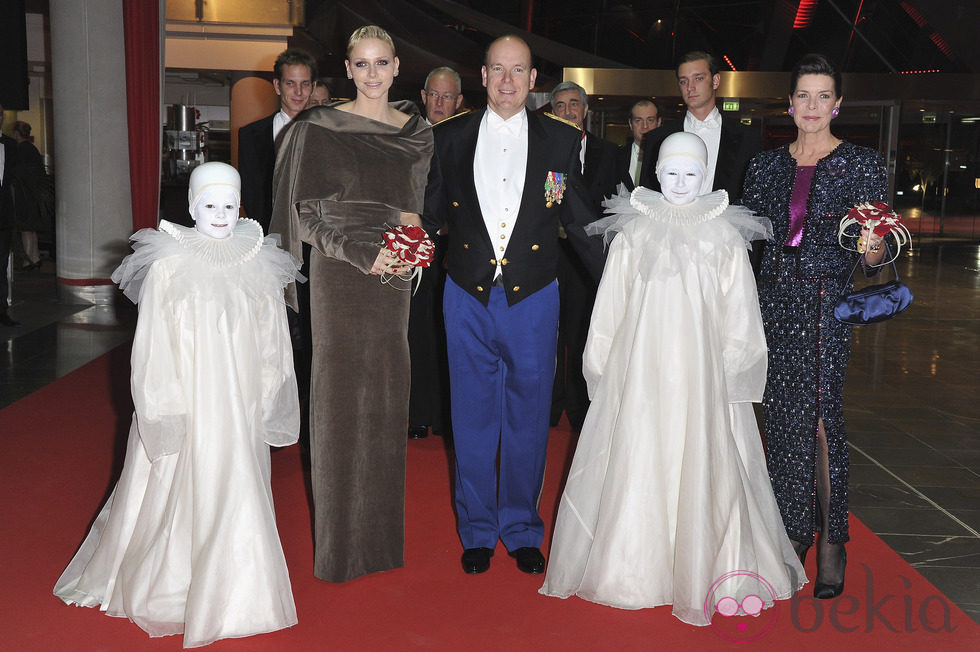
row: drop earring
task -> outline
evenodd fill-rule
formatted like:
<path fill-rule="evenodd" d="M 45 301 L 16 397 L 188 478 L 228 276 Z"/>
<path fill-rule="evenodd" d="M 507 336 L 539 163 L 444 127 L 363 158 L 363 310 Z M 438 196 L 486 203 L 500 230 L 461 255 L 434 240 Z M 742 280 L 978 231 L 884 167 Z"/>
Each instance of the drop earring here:
<path fill-rule="evenodd" d="M 793 106 L 790 106 L 788 110 L 789 115 L 792 116 L 794 115 L 795 111 L 795 110 Z"/>
<path fill-rule="evenodd" d="M 832 118 L 834 118 L 838 117 L 839 113 L 839 107 L 836 107 L 836 105 L 832 111 Z"/>

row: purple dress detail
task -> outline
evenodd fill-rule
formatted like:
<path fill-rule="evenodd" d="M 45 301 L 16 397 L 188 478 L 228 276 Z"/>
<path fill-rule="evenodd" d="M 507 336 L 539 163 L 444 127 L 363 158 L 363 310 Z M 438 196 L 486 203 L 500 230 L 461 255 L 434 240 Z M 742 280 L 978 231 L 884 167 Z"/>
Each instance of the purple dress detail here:
<path fill-rule="evenodd" d="M 788 231 L 788 236 L 784 244 L 791 247 L 798 247 L 802 239 L 803 229 L 807 207 L 807 203 L 814 172 L 816 166 L 797 166 L 790 205 L 790 225 Z"/>

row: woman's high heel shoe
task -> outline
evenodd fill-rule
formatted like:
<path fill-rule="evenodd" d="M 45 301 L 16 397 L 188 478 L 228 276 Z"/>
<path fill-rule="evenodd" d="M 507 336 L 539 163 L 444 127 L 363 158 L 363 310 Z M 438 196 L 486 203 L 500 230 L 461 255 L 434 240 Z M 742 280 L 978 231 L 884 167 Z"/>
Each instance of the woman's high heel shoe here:
<path fill-rule="evenodd" d="M 822 582 L 816 579 L 813 592 L 815 598 L 820 599 L 831 599 L 837 597 L 843 592 L 844 584 L 844 572 L 846 569 L 846 564 L 847 558 L 846 549 L 843 549 L 841 560 L 841 582 L 833 584 Z"/>

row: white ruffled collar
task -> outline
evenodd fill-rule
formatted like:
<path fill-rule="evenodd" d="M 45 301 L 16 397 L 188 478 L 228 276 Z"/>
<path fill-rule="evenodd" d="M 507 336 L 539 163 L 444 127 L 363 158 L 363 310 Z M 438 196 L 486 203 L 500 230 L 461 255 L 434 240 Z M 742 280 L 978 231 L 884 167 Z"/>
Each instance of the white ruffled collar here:
<path fill-rule="evenodd" d="M 256 221 L 246 218 L 240 218 L 235 226 L 231 236 L 224 239 L 217 239 L 204 235 L 194 228 L 181 226 L 162 219 L 158 230 L 169 235 L 185 248 L 208 263 L 220 267 L 229 267 L 241 264 L 253 258 L 263 247 L 264 235 L 261 225 Z"/>
<path fill-rule="evenodd" d="M 687 225 L 705 222 L 718 217 L 729 205 L 727 190 L 720 190 L 699 196 L 693 201 L 684 205 L 671 204 L 661 193 L 639 185 L 630 193 L 629 203 L 636 210 L 657 221 L 670 224 Z"/>

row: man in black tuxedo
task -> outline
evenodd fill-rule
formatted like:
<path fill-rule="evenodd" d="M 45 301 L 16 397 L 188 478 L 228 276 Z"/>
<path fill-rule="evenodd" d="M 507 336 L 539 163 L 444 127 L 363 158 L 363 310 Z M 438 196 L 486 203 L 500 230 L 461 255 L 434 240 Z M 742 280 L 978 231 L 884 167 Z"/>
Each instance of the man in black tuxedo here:
<path fill-rule="evenodd" d="M 241 180 L 241 207 L 247 217 L 259 222 L 264 232 L 268 233 L 272 210 L 273 177 L 276 158 L 276 139 L 284 127 L 299 113 L 308 107 L 316 85 L 317 66 L 314 57 L 301 48 L 288 48 L 279 55 L 274 65 L 273 87 L 280 99 L 280 109 L 271 115 L 241 127 L 238 134 L 238 168 Z M 312 353 L 308 283 L 298 284 L 297 295 L 300 310 L 298 314 L 290 310 L 288 314 L 294 353 L 294 364 L 300 397 L 302 419 L 300 437 L 300 445 L 306 450 L 309 441 L 308 406 Z M 309 246 L 305 245 L 303 273 L 308 273 L 305 263 Z"/>
<path fill-rule="evenodd" d="M 567 239 L 563 237 L 560 243 L 558 274 L 560 305 L 557 360 L 550 424 L 556 426 L 564 410 L 571 427 L 576 432 L 580 431 L 589 405 L 587 386 L 582 371 L 582 359 L 598 284 L 572 249 Z M 616 166 L 617 149 L 615 145 L 586 131 L 584 125 L 588 110 L 588 99 L 584 88 L 574 82 L 566 81 L 557 85 L 551 92 L 551 106 L 554 114 L 576 125 L 582 132 L 581 162 L 583 178 L 594 206 L 594 219 L 601 216 L 603 199 L 615 193 L 617 183 Z"/>
<path fill-rule="evenodd" d="M 307 108 L 311 108 L 315 106 L 328 106 L 332 101 L 328 84 L 326 78 L 319 78 L 315 80 L 314 85 L 307 103 Z"/>
<path fill-rule="evenodd" d="M 289 48 L 281 53 L 275 61 L 273 87 L 280 99 L 280 110 L 266 117 L 241 127 L 238 134 L 238 166 L 242 188 L 241 205 L 246 216 L 259 222 L 267 233 L 272 210 L 272 188 L 275 163 L 275 140 L 282 128 L 306 107 L 315 85 L 316 62 L 308 52 L 299 48 Z"/>
<path fill-rule="evenodd" d="M 8 300 L 9 290 L 7 277 L 14 225 L 13 171 L 16 165 L 17 150 L 16 141 L 0 132 L 0 326 L 11 327 L 20 325 L 8 316 Z M 0 105 L 0 129 L 2 129 L 4 118 L 2 105 Z"/>
<path fill-rule="evenodd" d="M 537 510 L 545 464 L 556 347 L 559 303 L 556 277 L 559 245 L 558 230 L 560 222 L 597 277 L 602 272 L 601 240 L 587 238 L 582 227 L 593 215 L 592 201 L 581 179 L 580 132 L 561 121 L 526 110 L 526 99 L 537 78 L 528 45 L 518 37 L 510 35 L 496 39 L 487 51 L 481 77 L 487 90 L 487 108 L 453 117 L 434 126 L 435 148 L 422 219 L 428 231 L 448 222 L 448 275 L 444 296 L 455 455 L 455 499 L 458 532 L 463 546 L 462 565 L 466 573 L 486 572 L 498 540 L 502 541 L 523 572 L 542 573 L 546 562 L 539 549 L 545 528 Z"/>
<path fill-rule="evenodd" d="M 448 368 L 446 358 L 446 345 L 442 314 L 442 294 L 446 275 L 442 263 L 445 251 L 445 238 L 441 224 L 437 231 L 428 232 L 435 245 L 435 254 L 431 265 L 423 270 L 420 281 L 412 297 L 408 331 L 409 346 L 411 357 L 411 382 L 408 439 L 426 438 L 431 425 L 433 433 L 442 436 L 451 436 L 450 419 Z M 427 122 L 431 125 L 451 117 L 460 109 L 463 99 L 460 76 L 453 68 L 442 66 L 430 71 L 421 90 L 421 98 Z"/>
<path fill-rule="evenodd" d="M 656 177 L 655 170 L 660 144 L 669 134 L 682 131 L 696 134 L 704 141 L 708 151 L 708 168 L 701 190 L 701 194 L 724 188 L 728 192 L 729 200 L 734 202 L 740 198 L 745 174 L 750 159 L 761 150 L 761 137 L 757 130 L 740 123 L 737 118 L 722 115 L 716 106 L 716 91 L 720 83 L 720 75 L 714 57 L 707 52 L 695 51 L 683 56 L 677 69 L 678 84 L 688 111 L 683 119 L 666 123 L 645 135 L 643 143 L 643 162 L 641 166 L 641 185 L 659 191 L 660 187 Z"/>
<path fill-rule="evenodd" d="M 641 99 L 630 108 L 629 126 L 632 137 L 631 141 L 618 149 L 616 167 L 618 182 L 623 184 L 627 190 L 632 191 L 640 180 L 640 172 L 643 161 L 643 138 L 645 134 L 661 126 L 660 108 L 650 99 Z"/>
<path fill-rule="evenodd" d="M 425 119 L 431 126 L 456 114 L 460 109 L 463 99 L 460 76 L 455 70 L 447 66 L 441 66 L 430 71 L 426 78 L 424 87 L 421 91 L 421 97 L 425 112 Z"/>

